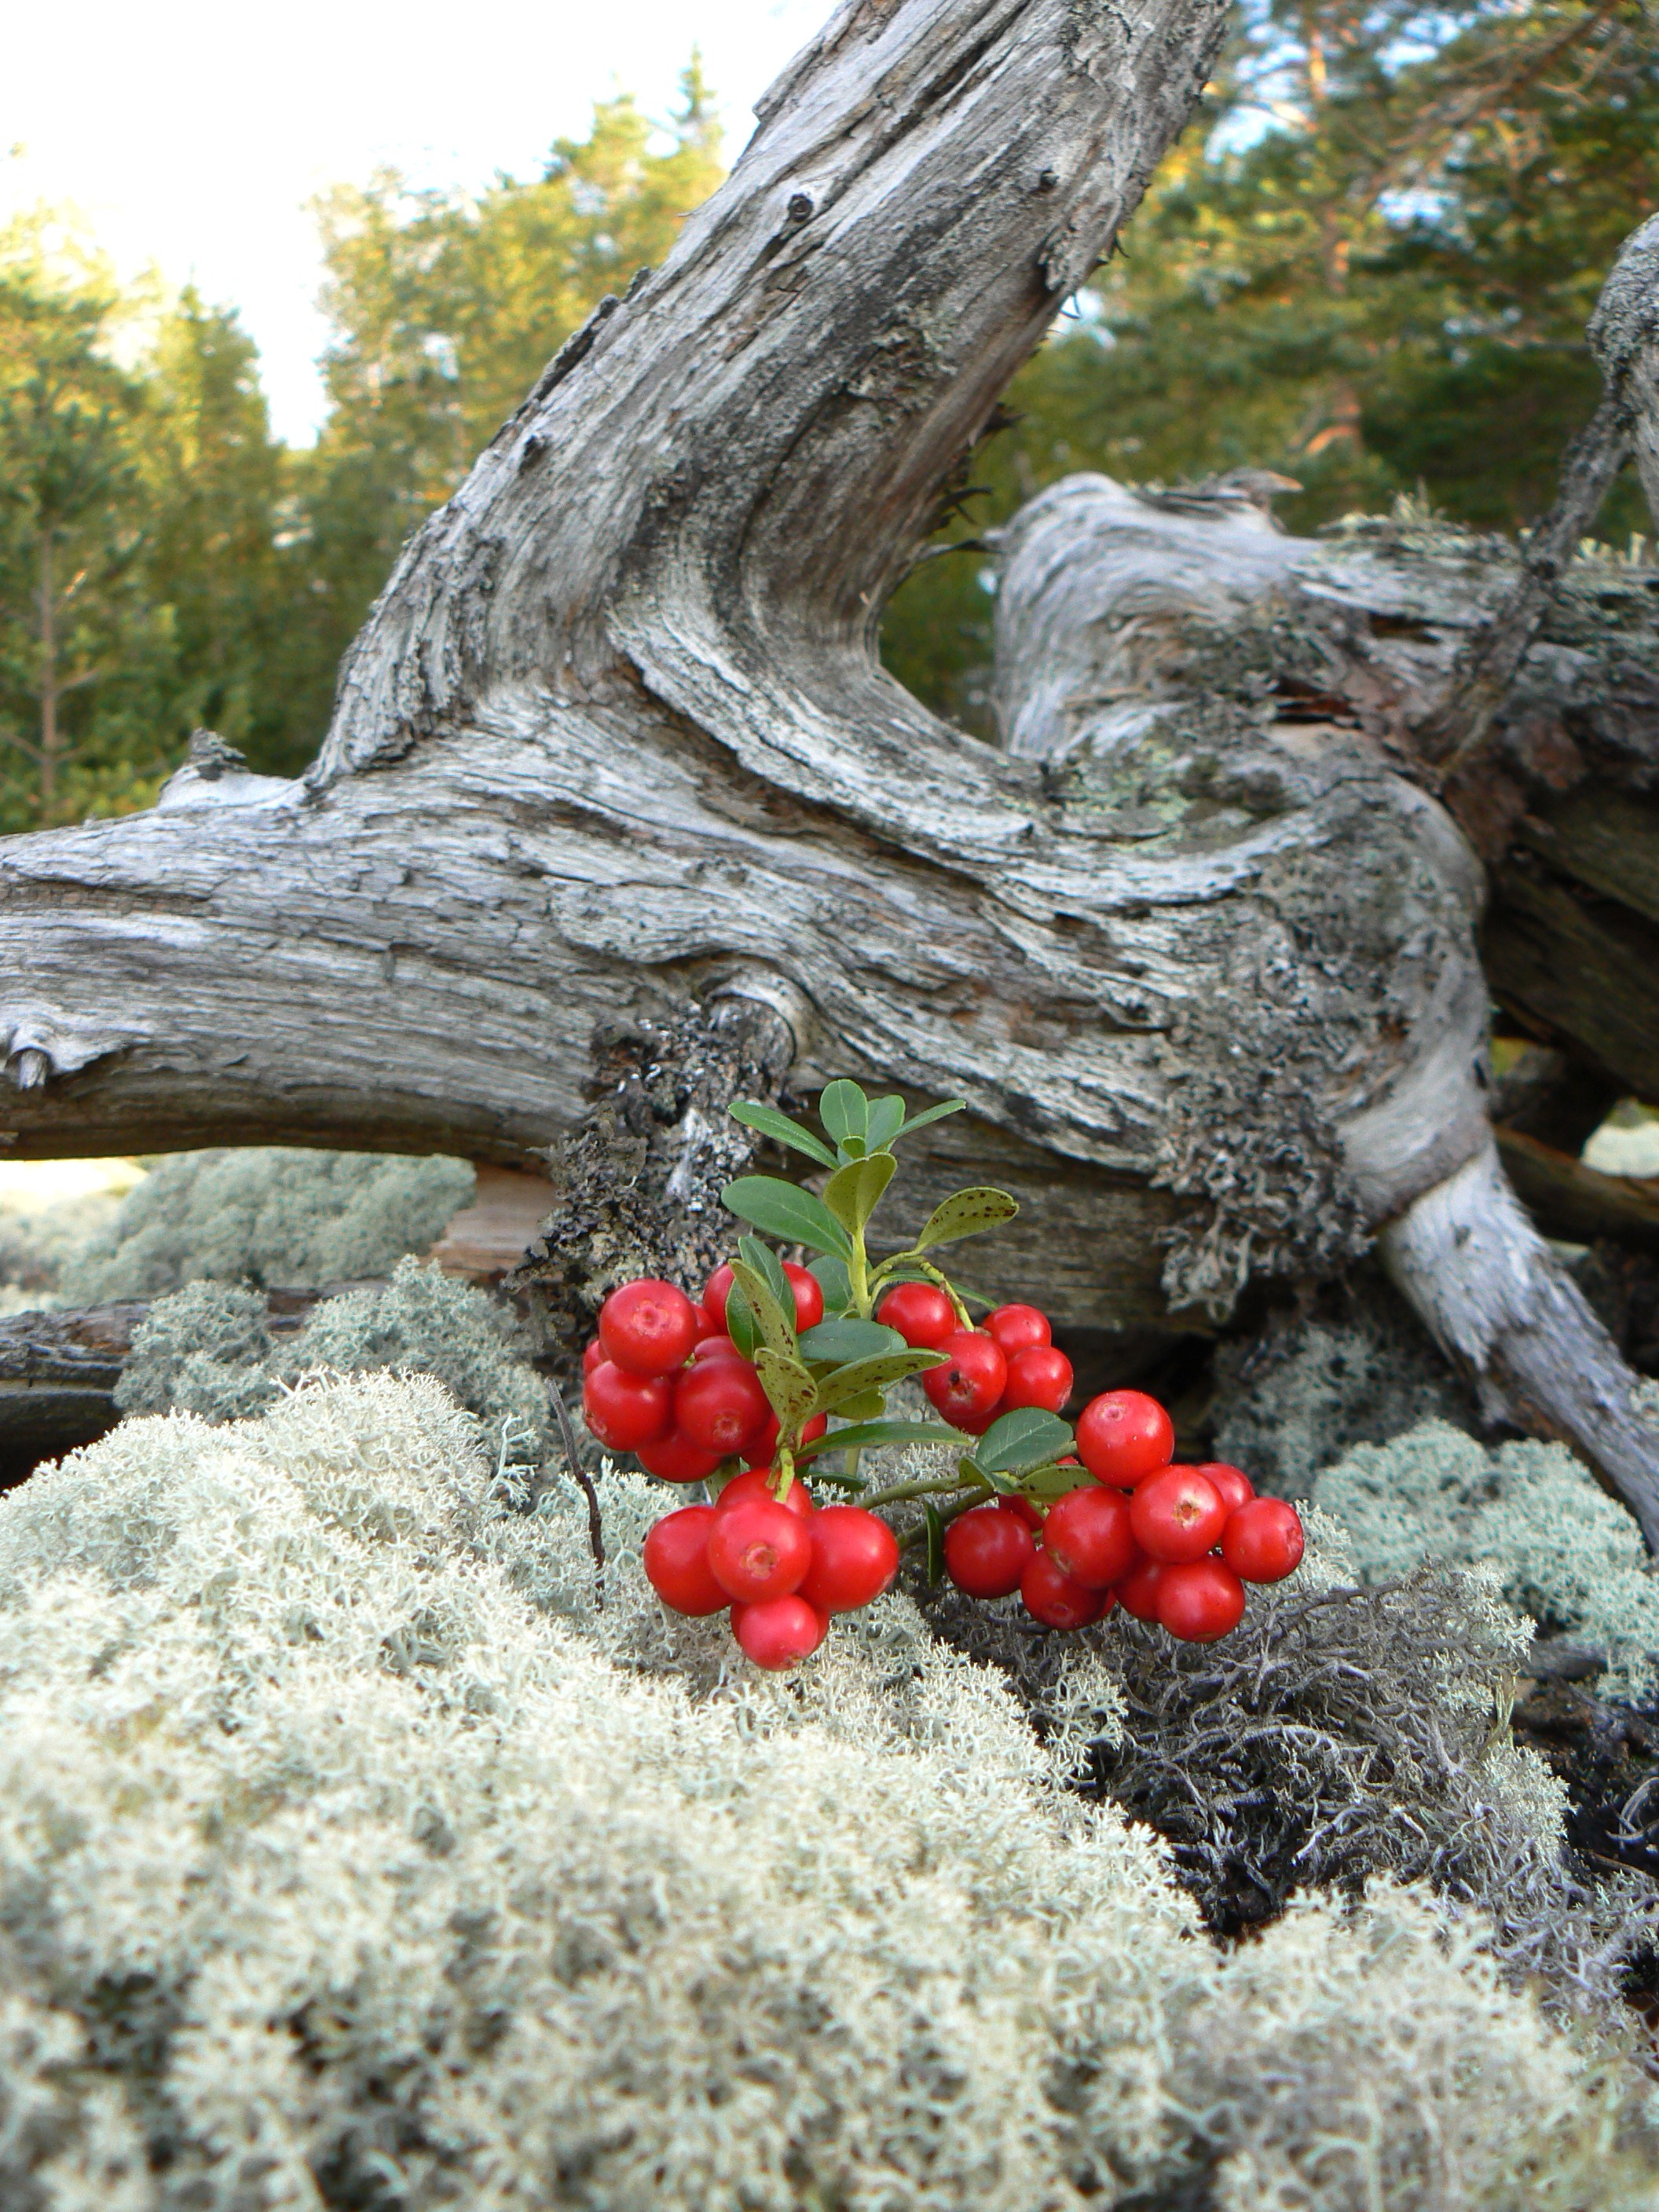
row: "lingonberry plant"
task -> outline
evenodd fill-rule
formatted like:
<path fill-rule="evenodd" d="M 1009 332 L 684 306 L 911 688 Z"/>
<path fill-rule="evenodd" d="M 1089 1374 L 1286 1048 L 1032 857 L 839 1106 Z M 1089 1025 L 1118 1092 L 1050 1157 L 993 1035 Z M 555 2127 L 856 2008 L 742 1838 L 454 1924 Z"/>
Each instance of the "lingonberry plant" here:
<path fill-rule="evenodd" d="M 1042 1311 L 1025 1303 L 997 1307 L 975 1325 L 963 1294 L 929 1255 L 1012 1219 L 1016 1202 L 996 1188 L 965 1188 L 940 1202 L 913 1240 L 877 1259 L 867 1240 L 872 1218 L 897 1169 L 894 1146 L 913 1131 L 964 1107 L 954 1099 L 909 1117 L 900 1097 L 873 1098 L 844 1079 L 829 1085 L 818 1102 L 821 1136 L 761 1102 L 736 1103 L 733 1117 L 827 1173 L 821 1195 L 776 1176 L 745 1176 L 726 1187 L 724 1204 L 751 1228 L 695 1299 L 673 1284 L 646 1278 L 611 1291 L 584 1358 L 584 1409 L 594 1437 L 666 1482 L 708 1485 L 714 1498 L 669 1512 L 644 1545 L 645 1571 L 666 1606 L 693 1617 L 728 1610 L 737 1643 L 762 1668 L 793 1667 L 821 1644 L 832 1614 L 864 1607 L 895 1580 L 903 1546 L 878 1509 L 920 1500 L 922 1517 L 903 1541 L 925 1547 L 927 1572 L 986 1601 L 1019 1594 L 1032 1619 L 1058 1631 L 1086 1626 L 1116 1605 L 1187 1641 L 1227 1635 L 1243 1614 L 1245 1582 L 1273 1583 L 1293 1572 L 1303 1554 L 1302 1527 L 1292 1506 L 1256 1495 L 1242 1470 L 1218 1463 L 1174 1465 L 1175 1431 L 1166 1409 L 1143 1392 L 1100 1393 L 1068 1424 L 1073 1370 Z M 865 1449 L 914 1443 L 948 1448 L 955 1471 L 879 1487 L 859 1472 Z M 915 1376 L 939 1420 L 889 1417 L 887 1394 Z M 767 1238 L 811 1255 L 805 1265 L 781 1257 Z"/>

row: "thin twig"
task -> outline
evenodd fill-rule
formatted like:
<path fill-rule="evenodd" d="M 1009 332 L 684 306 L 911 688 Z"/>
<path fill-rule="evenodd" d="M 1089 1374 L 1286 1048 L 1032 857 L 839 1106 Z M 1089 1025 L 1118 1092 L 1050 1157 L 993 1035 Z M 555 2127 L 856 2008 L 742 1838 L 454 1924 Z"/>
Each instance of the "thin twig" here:
<path fill-rule="evenodd" d="M 602 1607 L 605 1601 L 604 1574 L 605 1558 L 601 1514 L 596 1486 L 584 1465 L 567 1407 L 556 1381 L 549 1376 L 547 1385 L 560 1431 L 562 1445 L 571 1474 L 582 1489 L 587 1504 L 590 1545 L 594 1560 L 598 1601 Z"/>

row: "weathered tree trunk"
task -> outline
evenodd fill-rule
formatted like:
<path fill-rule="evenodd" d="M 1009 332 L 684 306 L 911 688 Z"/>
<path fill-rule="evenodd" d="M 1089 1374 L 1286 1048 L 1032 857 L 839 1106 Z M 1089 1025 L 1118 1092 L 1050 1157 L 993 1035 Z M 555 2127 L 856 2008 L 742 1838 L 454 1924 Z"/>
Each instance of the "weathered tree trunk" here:
<path fill-rule="evenodd" d="M 337 715 L 318 764 L 298 783 L 246 776 L 204 757 L 148 815 L 10 842 L 0 853 L 0 1027 L 15 1090 L 3 1132 L 14 1156 L 241 1140 L 439 1148 L 515 1163 L 579 1113 L 596 1023 L 671 1020 L 690 1000 L 758 997 L 790 1024 L 797 1091 L 843 1071 L 969 1100 L 975 1121 L 941 1124 L 930 1158 L 941 1176 L 963 1152 L 1026 1202 L 1004 1280 L 1079 1323 L 1222 1310 L 1249 1274 L 1328 1269 L 1485 1153 L 1479 863 L 1455 825 L 1365 728 L 1300 723 L 1200 685 L 1167 713 L 1113 670 L 1171 650 L 1169 623 L 1090 600 L 1091 564 L 1111 560 L 1090 503 L 1148 515 L 1111 486 L 1047 494 L 1018 525 L 1004 594 L 1006 751 L 969 740 L 927 715 L 876 664 L 875 623 L 952 464 L 985 426 L 1000 388 L 1111 241 L 1203 84 L 1224 22 L 1217 0 L 849 0 L 763 101 L 757 137 L 662 269 L 597 312 L 404 555 L 343 669 Z M 1214 567 L 1225 610 L 1270 600 L 1287 545 L 1245 516 Z M 1494 601 L 1497 563 L 1465 576 L 1453 629 Z M 1331 605 L 1362 623 L 1364 591 L 1334 583 Z M 1322 644 L 1291 711 L 1319 706 Z M 1264 630 L 1251 664 L 1270 690 L 1273 639 Z"/>

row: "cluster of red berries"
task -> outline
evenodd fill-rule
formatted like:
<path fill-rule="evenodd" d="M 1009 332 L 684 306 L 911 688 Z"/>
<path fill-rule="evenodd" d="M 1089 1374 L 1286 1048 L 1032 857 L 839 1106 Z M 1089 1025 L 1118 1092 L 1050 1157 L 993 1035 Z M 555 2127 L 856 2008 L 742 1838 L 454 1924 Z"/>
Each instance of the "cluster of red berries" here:
<path fill-rule="evenodd" d="M 727 1458 L 740 1458 L 750 1468 L 769 1466 L 780 1428 L 754 1366 L 725 1333 L 726 1304 L 732 1279 L 731 1267 L 722 1264 L 710 1278 L 698 1303 L 673 1285 L 654 1278 L 635 1280 L 611 1292 L 600 1310 L 598 1335 L 584 1353 L 583 1413 L 593 1437 L 611 1451 L 632 1453 L 650 1474 L 671 1481 L 692 1484 L 708 1479 Z M 785 1261 L 782 1267 L 793 1296 L 796 1327 L 805 1331 L 823 1317 L 823 1297 L 818 1281 L 806 1268 Z M 826 1423 L 822 1419 L 806 1433 L 823 1435 Z"/>
<path fill-rule="evenodd" d="M 979 1329 L 963 1328 L 948 1293 L 929 1282 L 908 1282 L 894 1287 L 876 1308 L 878 1321 L 898 1332 L 910 1347 L 938 1350 L 946 1361 L 921 1376 L 921 1387 L 936 1410 L 960 1431 L 981 1436 L 1002 1414 L 1033 1407 L 1058 1414 L 1073 1392 L 1073 1372 L 1071 1362 L 1052 1342 L 1051 1323 L 1035 1306 L 1015 1304 L 999 1308 Z"/>
<path fill-rule="evenodd" d="M 1075 1630 L 1101 1618 L 1114 1604 L 1186 1641 L 1209 1641 L 1228 1634 L 1243 1617 L 1246 1583 L 1275 1583 L 1294 1571 L 1304 1553 L 1304 1533 L 1294 1507 L 1278 1498 L 1257 1498 L 1243 1472 L 1227 1464 L 1175 1465 L 1173 1428 L 1164 1407 L 1145 1393 L 1122 1389 L 1099 1395 L 1087 1404 L 1076 1425 L 1077 1458 L 1091 1478 L 1054 1500 L 1044 1514 L 1030 1498 L 1013 1494 L 971 1509 L 952 1522 L 943 1536 L 945 1571 L 963 1592 L 986 1600 L 1019 1592 L 1030 1616 L 1053 1629 Z"/>

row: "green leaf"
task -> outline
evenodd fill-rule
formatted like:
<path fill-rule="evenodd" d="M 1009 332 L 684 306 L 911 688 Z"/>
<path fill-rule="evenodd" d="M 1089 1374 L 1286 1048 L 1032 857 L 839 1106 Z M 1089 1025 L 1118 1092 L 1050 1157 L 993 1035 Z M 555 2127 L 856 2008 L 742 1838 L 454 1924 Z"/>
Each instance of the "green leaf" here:
<path fill-rule="evenodd" d="M 720 1196 L 729 1211 L 785 1242 L 803 1244 L 817 1251 L 830 1253 L 846 1260 L 853 1249 L 846 1231 L 816 1197 L 795 1185 L 773 1177 L 750 1176 L 738 1179 L 725 1187 Z"/>
<path fill-rule="evenodd" d="M 889 1148 L 904 1126 L 905 1105 L 902 1098 L 894 1094 L 870 1102 L 866 1133 L 866 1146 L 871 1153 Z"/>
<path fill-rule="evenodd" d="M 836 1148 L 838 1164 L 863 1160 L 868 1149 L 863 1139 L 855 1136 L 849 1136 L 839 1142 Z"/>
<path fill-rule="evenodd" d="M 1021 1475 L 1017 1486 L 1023 1494 L 1039 1498 L 1056 1498 L 1086 1486 L 1094 1480 L 1081 1466 L 1046 1465 L 1027 1471 Z"/>
<path fill-rule="evenodd" d="M 936 1423 L 895 1419 L 849 1423 L 803 1445 L 796 1455 L 802 1459 L 843 1449 L 861 1449 L 914 1443 L 954 1446 L 962 1443 L 961 1433 Z"/>
<path fill-rule="evenodd" d="M 826 1316 L 834 1318 L 842 1316 L 851 1300 L 851 1287 L 847 1268 L 842 1260 L 836 1255 L 821 1255 L 808 1262 L 808 1271 L 817 1280 L 823 1293 Z"/>
<path fill-rule="evenodd" d="M 922 1501 L 926 1531 L 926 1565 L 927 1578 L 930 1587 L 938 1584 L 944 1570 L 944 1540 L 945 1526 L 938 1508 L 930 1498 Z"/>
<path fill-rule="evenodd" d="M 732 1261 L 733 1281 L 740 1288 L 763 1344 L 780 1354 L 793 1358 L 795 1350 L 794 1330 L 769 1282 L 742 1257 Z"/>
<path fill-rule="evenodd" d="M 784 1315 L 791 1322 L 792 1337 L 793 1334 L 794 1297 L 781 1261 L 775 1251 L 758 1238 L 746 1235 L 738 1240 L 738 1255 L 756 1271 L 768 1285 Z"/>
<path fill-rule="evenodd" d="M 823 1322 L 801 1334 L 798 1340 L 799 1356 L 810 1364 L 841 1364 L 904 1347 L 904 1340 L 899 1332 L 879 1323 L 848 1317 L 838 1317 Z"/>
<path fill-rule="evenodd" d="M 755 1321 L 746 1299 L 734 1276 L 733 1283 L 729 1291 L 726 1306 L 726 1332 L 738 1352 L 746 1358 L 753 1358 L 758 1338 Z"/>
<path fill-rule="evenodd" d="M 835 1156 L 815 1134 L 805 1129 L 777 1109 L 761 1102 L 734 1101 L 727 1109 L 733 1119 L 763 1134 L 808 1157 L 823 1166 L 835 1167 Z"/>
<path fill-rule="evenodd" d="M 814 1412 L 830 1412 L 868 1390 L 883 1389 L 891 1383 L 944 1363 L 945 1354 L 917 1347 L 860 1359 L 836 1370 L 819 1380 Z"/>
<path fill-rule="evenodd" d="M 785 1433 L 798 1429 L 809 1416 L 814 1395 L 813 1379 L 797 1359 L 763 1345 L 755 1355 L 755 1364 L 761 1383 Z"/>
<path fill-rule="evenodd" d="M 958 1098 L 937 1104 L 905 1121 L 895 1136 L 908 1135 L 915 1130 L 966 1109 L 967 1101 Z"/>
<path fill-rule="evenodd" d="M 1020 1472 L 1055 1460 L 1072 1450 L 1075 1440 L 1072 1427 L 1057 1415 L 1034 1407 L 1012 1411 L 994 1422 L 981 1439 L 973 1454 L 979 1466 L 987 1472 Z"/>
<path fill-rule="evenodd" d="M 843 1401 L 837 1409 L 848 1421 L 861 1423 L 883 1418 L 885 1411 L 885 1393 L 878 1388 L 870 1388 Z"/>
<path fill-rule="evenodd" d="M 937 1244 L 956 1241 L 991 1230 L 1013 1218 L 1019 1210 L 1016 1201 L 1006 1193 L 991 1188 L 973 1188 L 957 1192 L 938 1205 L 911 1249 L 921 1253 Z"/>
<path fill-rule="evenodd" d="M 890 1153 L 878 1152 L 866 1158 L 853 1160 L 838 1170 L 823 1189 L 823 1204 L 853 1237 L 861 1233 L 892 1177 L 897 1164 Z"/>
<path fill-rule="evenodd" d="M 838 1144 L 850 1137 L 865 1139 L 868 1111 L 868 1098 L 859 1085 L 844 1078 L 827 1085 L 818 1101 L 818 1116 L 827 1133 Z"/>
<path fill-rule="evenodd" d="M 964 1456 L 958 1461 L 958 1471 L 964 1482 L 981 1483 L 997 1494 L 1012 1494 L 1022 1486 L 1015 1477 L 1004 1472 L 983 1468 L 975 1457 Z"/>

